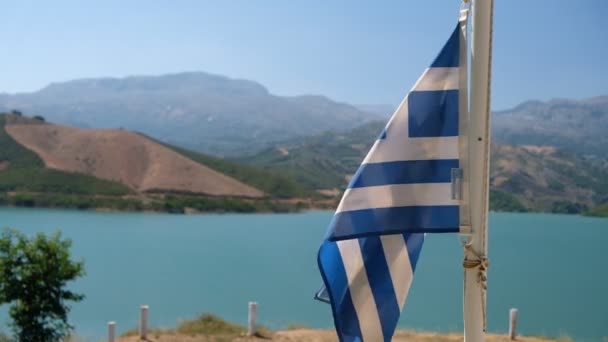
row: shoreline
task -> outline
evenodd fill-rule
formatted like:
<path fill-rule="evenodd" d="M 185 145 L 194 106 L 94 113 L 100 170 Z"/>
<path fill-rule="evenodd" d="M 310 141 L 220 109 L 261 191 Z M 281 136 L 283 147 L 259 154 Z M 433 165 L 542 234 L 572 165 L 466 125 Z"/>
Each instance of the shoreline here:
<path fill-rule="evenodd" d="M 120 209 L 108 207 L 93 207 L 81 208 L 74 206 L 46 206 L 14 205 L 5 203 L 0 200 L 0 208 L 40 209 L 48 209 L 67 210 L 83 212 L 116 213 L 134 213 L 157 214 L 192 215 L 217 214 L 292 214 L 303 213 L 313 211 L 323 211 L 334 212 L 336 207 L 318 206 L 303 206 L 299 207 L 293 206 L 281 207 L 274 210 L 256 210 L 258 209 L 244 211 L 223 209 L 215 210 L 199 210 L 185 206 L 182 210 L 173 211 L 169 210 L 129 209 Z M 489 210 L 490 213 L 515 214 L 537 214 L 560 215 L 599 219 L 608 219 L 608 215 L 598 215 L 576 214 L 559 213 L 536 211 L 528 211 L 524 212 L 497 210 Z"/>
<path fill-rule="evenodd" d="M 169 213 L 174 214 L 237 213 L 296 213 L 313 210 L 334 210 L 337 204 L 337 200 L 332 198 L 279 198 L 267 197 L 258 199 L 238 197 L 220 197 L 186 194 L 141 194 L 121 196 L 111 196 L 76 194 L 19 192 L 0 193 L 0 206 L 22 208 L 66 209 L 82 211 L 111 212 Z"/>
<path fill-rule="evenodd" d="M 6 192 L 0 194 L 0 206 L 22 208 L 67 209 L 83 211 L 111 212 L 166 213 L 191 215 L 195 214 L 244 213 L 299 213 L 307 211 L 334 211 L 339 202 L 339 197 L 318 197 L 278 198 L 273 197 L 255 198 L 233 197 L 219 197 L 190 194 L 160 193 L 144 193 L 121 196 L 94 195 L 84 194 L 46 193 L 22 192 Z M 608 218 L 608 204 L 593 210 L 580 213 L 571 213 L 536 211 L 503 210 L 495 208 L 490 208 L 490 212 L 501 213 L 527 213 L 550 214 L 602 218 Z"/>

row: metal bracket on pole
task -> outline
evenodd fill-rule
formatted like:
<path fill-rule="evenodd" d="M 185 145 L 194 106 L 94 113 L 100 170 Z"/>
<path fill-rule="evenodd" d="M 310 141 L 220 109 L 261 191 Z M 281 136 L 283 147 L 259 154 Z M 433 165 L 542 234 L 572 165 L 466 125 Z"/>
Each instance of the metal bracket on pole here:
<path fill-rule="evenodd" d="M 462 7 L 460 11 L 459 22 L 466 22 L 468 18 L 469 9 L 467 8 L 462 9 Z M 464 6 L 464 3 L 463 4 Z"/>
<path fill-rule="evenodd" d="M 460 234 L 461 238 L 465 238 L 470 239 L 470 238 L 472 234 L 472 230 L 471 225 L 461 225 L 460 227 L 459 236 Z"/>

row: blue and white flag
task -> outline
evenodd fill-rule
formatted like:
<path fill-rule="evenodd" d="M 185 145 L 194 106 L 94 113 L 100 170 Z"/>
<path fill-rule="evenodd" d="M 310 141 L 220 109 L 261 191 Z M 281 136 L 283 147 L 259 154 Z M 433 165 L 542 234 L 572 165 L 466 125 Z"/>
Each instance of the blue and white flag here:
<path fill-rule="evenodd" d="M 466 49 L 460 51 L 463 29 L 458 25 L 430 67 L 423 74 L 395 112 L 352 179 L 340 202 L 318 254 L 318 262 L 324 285 L 316 298 L 330 302 L 339 341 L 357 341 L 374 342 L 391 340 L 413 278 L 413 274 L 424 240 L 424 233 L 459 232 L 469 216 L 464 213 L 467 194 L 461 166 L 465 157 L 466 130 L 466 68 L 459 61 L 466 61 Z"/>

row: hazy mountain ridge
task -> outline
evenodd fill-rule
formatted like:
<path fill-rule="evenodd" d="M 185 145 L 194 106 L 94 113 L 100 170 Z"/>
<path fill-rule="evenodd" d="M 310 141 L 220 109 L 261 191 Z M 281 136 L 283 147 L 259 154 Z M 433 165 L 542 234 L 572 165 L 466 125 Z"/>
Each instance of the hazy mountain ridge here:
<path fill-rule="evenodd" d="M 52 84 L 36 92 L 10 95 L 6 94 L 0 95 L 0 110 L 18 109 L 33 115 L 41 115 L 54 122 L 81 127 L 104 128 L 122 127 L 143 132 L 161 140 L 216 155 L 233 154 L 251 152 L 264 147 L 270 143 L 298 136 L 303 136 L 329 130 L 349 129 L 370 120 L 373 116 L 350 105 L 333 101 L 325 97 L 312 95 L 285 97 L 273 95 L 263 86 L 253 81 L 235 79 L 199 72 L 188 72 L 159 76 L 137 76 L 122 78 L 83 79 Z"/>
<path fill-rule="evenodd" d="M 581 100 L 556 99 L 545 102 L 537 101 L 528 101 L 508 110 L 494 112 L 492 118 L 493 140 L 514 144 L 549 145 L 558 147 L 577 154 L 593 155 L 604 159 L 608 158 L 608 117 L 608 96 L 600 96 Z"/>
<path fill-rule="evenodd" d="M 363 111 L 367 112 L 376 116 L 378 120 L 385 120 L 389 118 L 395 111 L 396 107 L 392 105 L 382 104 L 357 104 L 356 107 Z"/>
<path fill-rule="evenodd" d="M 43 115 L 53 122 L 81 127 L 100 128 L 114 128 L 121 127 L 142 132 L 160 140 L 218 156 L 234 156 L 251 154 L 281 141 L 318 134 L 327 131 L 346 131 L 373 120 L 388 118 L 395 106 L 378 104 L 354 106 L 337 102 L 322 96 L 309 95 L 290 97 L 273 95 L 260 83 L 199 72 L 184 72 L 159 76 L 134 76 L 122 78 L 92 78 L 54 83 L 36 92 L 15 94 L 0 94 L 0 110 L 20 109 L 31 115 Z M 581 100 L 556 99 L 547 101 L 527 101 L 511 109 L 493 112 L 492 123 L 494 140 L 511 144 L 551 145 L 573 152 L 608 158 L 608 135 L 603 132 L 608 131 L 608 96 L 600 96 Z"/>

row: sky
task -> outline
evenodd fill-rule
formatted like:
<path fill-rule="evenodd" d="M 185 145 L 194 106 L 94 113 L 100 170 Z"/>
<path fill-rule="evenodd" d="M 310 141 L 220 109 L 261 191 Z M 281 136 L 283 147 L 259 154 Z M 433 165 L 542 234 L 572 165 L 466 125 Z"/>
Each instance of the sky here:
<path fill-rule="evenodd" d="M 132 75 L 155 75 L 186 71 L 202 71 L 258 81 L 277 95 L 321 94 L 336 100 L 357 104 L 397 104 L 436 55 L 456 23 L 460 6 L 459 0 L 387 1 L 249 0 L 205 1 L 143 1 L 71 1 L 56 0 L 52 1 L 0 1 L 1 24 L 0 92 L 26 92 L 38 90 L 50 83 L 88 77 L 122 77 Z M 608 1 L 604 0 L 495 0 L 492 100 L 493 109 L 506 109 L 529 99 L 582 98 L 608 94 Z"/>

